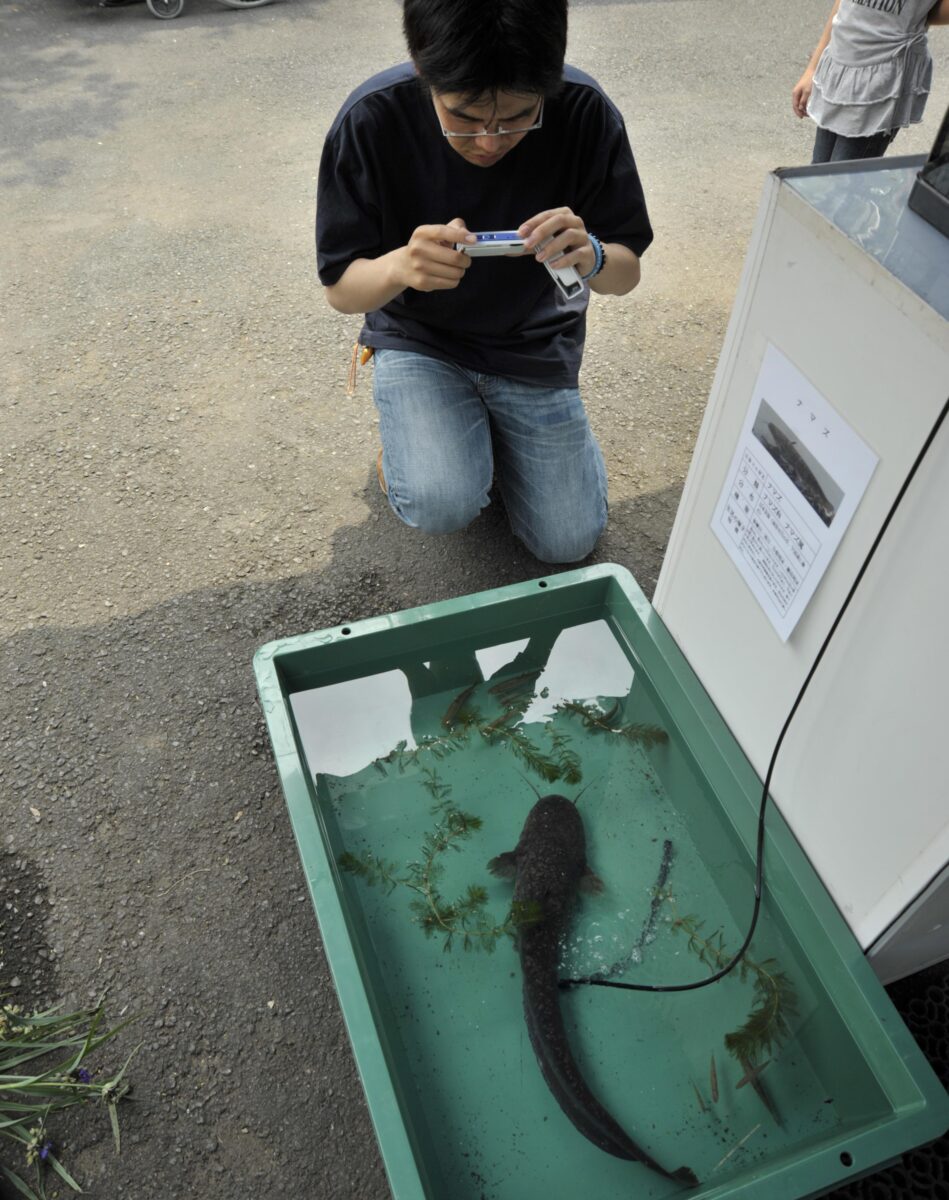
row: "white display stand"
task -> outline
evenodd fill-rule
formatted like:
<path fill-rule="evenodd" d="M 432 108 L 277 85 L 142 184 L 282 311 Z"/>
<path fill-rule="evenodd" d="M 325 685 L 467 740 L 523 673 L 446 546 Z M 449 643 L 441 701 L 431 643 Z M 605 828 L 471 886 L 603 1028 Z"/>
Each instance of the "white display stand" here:
<path fill-rule="evenodd" d="M 949 241 L 905 206 L 921 159 L 896 159 L 776 172 L 767 182 L 736 301 L 653 603 L 758 772 L 763 776 L 783 721 L 907 472 L 949 394 Z M 942 429 L 895 518 L 800 707 L 779 755 L 772 788 L 773 797 L 883 979 L 889 981 L 949 954 L 949 423 Z M 820 579 L 788 636 L 783 638 L 713 528 L 743 432 L 746 437 L 762 364 L 775 351 L 791 382 L 797 374 L 878 460 Z M 801 509 L 802 496 L 789 487 L 783 493 Z"/>

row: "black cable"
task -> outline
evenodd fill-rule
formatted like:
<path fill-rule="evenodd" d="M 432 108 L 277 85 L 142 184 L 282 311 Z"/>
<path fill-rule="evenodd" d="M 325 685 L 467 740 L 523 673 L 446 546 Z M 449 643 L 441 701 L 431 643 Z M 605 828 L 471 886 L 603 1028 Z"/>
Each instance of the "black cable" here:
<path fill-rule="evenodd" d="M 661 985 L 637 984 L 590 977 L 560 980 L 559 986 L 563 989 L 584 985 L 652 992 L 674 992 L 694 990 L 716 982 L 732 971 L 745 955 L 754 934 L 760 913 L 763 882 L 763 862 L 766 806 L 770 793 L 770 786 L 778 754 L 792 720 L 823 657 L 892 519 L 949 411 L 949 399 L 947 399 L 896 496 L 819 650 L 782 726 L 774 747 L 764 781 L 758 816 L 753 913 L 747 934 L 738 952 L 723 968 L 699 981 L 685 984 Z"/>

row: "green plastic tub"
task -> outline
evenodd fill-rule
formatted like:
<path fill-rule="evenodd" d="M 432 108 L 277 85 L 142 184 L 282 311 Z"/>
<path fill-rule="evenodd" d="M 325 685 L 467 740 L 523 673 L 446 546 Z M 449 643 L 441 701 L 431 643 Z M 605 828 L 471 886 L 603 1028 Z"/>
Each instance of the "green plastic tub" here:
<path fill-rule="evenodd" d="M 603 1151 L 573 1128 L 544 1082 L 526 1032 L 509 884 L 487 871 L 488 860 L 513 848 L 537 795 L 557 793 L 576 801 L 586 831 L 588 861 L 605 885 L 601 893 L 579 897 L 562 948 L 561 975 L 668 984 L 702 979 L 741 944 L 751 916 L 759 780 L 656 614 L 624 568 L 602 565 L 271 643 L 258 651 L 254 667 L 290 817 L 393 1194 L 399 1200 L 546 1200 L 591 1195 L 604 1200 L 685 1195 L 680 1183 Z M 593 1091 L 629 1135 L 670 1172 L 687 1164 L 701 1181 L 690 1197 L 778 1200 L 818 1196 L 940 1135 L 949 1125 L 949 1099 L 899 1018 L 851 933 L 774 806 L 767 816 L 764 903 L 746 969 L 695 991 L 653 994 L 584 986 L 560 994 L 573 1053 Z"/>

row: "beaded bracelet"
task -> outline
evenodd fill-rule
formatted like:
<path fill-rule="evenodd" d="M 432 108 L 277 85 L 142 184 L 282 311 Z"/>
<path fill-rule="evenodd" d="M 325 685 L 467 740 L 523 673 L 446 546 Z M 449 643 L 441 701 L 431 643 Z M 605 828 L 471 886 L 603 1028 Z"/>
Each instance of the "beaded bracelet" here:
<path fill-rule="evenodd" d="M 605 259 L 605 253 L 600 239 L 594 234 L 588 232 L 588 238 L 594 249 L 595 255 L 595 261 L 593 269 L 587 274 L 580 277 L 585 281 L 590 279 L 595 276 L 602 270 Z"/>

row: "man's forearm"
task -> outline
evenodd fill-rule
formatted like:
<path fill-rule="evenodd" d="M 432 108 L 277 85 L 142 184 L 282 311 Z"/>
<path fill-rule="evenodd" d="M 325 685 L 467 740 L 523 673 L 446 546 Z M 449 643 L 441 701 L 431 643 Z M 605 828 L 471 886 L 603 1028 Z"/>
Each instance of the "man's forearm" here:
<path fill-rule="evenodd" d="M 623 295 L 633 290 L 641 280 L 640 258 L 625 245 L 611 243 L 604 245 L 605 263 L 601 271 L 590 280 L 591 290 L 599 294 L 610 295 Z"/>
<path fill-rule="evenodd" d="M 366 313 L 382 307 L 410 286 L 403 274 L 403 247 L 374 259 L 356 259 L 350 264 L 337 282 L 325 288 L 327 300 L 335 310 L 348 314 Z M 634 289 L 640 281 L 640 260 L 626 245 L 608 244 L 603 247 L 607 258 L 604 267 L 590 282 L 591 289 L 600 294 L 624 295 Z"/>
<path fill-rule="evenodd" d="M 371 312 L 387 304 L 406 288 L 399 271 L 399 249 L 373 259 L 355 259 L 346 269 L 338 281 L 325 289 L 327 300 L 334 309 L 343 313 L 354 314 Z"/>

